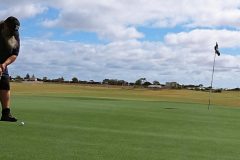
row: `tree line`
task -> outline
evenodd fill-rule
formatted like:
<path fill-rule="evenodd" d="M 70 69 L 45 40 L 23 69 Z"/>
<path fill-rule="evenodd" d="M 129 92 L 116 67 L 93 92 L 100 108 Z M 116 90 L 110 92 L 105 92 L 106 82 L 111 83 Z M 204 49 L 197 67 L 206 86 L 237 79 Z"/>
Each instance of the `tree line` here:
<path fill-rule="evenodd" d="M 181 85 L 176 82 L 166 82 L 166 84 L 160 84 L 160 82 L 156 80 L 155 80 L 152 82 L 149 81 L 145 78 L 140 78 L 138 79 L 134 82 L 128 82 L 124 80 L 112 79 L 105 79 L 99 82 L 99 81 L 90 80 L 88 81 L 84 80 L 80 80 L 76 77 L 74 77 L 70 80 L 65 80 L 64 77 L 54 78 L 56 79 L 50 79 L 47 77 L 39 78 L 35 77 L 34 73 L 31 77 L 28 73 L 25 77 L 17 76 L 13 78 L 11 76 L 10 79 L 12 81 L 19 82 L 26 81 L 30 81 L 47 82 L 52 83 L 50 82 L 57 83 L 64 83 L 83 84 L 95 84 L 108 85 L 127 86 L 138 86 L 142 87 L 157 86 L 161 86 L 166 88 L 181 89 L 186 88 L 184 89 L 199 90 L 206 90 L 204 91 L 210 90 L 210 87 L 205 87 L 201 84 L 197 85 Z M 238 88 L 227 89 L 227 90 L 232 91 L 240 91 L 240 88 L 236 87 Z M 214 90 L 216 91 L 220 90 L 221 91 L 224 89 L 217 89 L 219 90 Z"/>
<path fill-rule="evenodd" d="M 66 80 L 62 77 L 57 78 L 53 79 L 49 79 L 48 77 L 39 78 L 35 77 L 35 75 L 26 74 L 26 76 L 24 77 L 19 76 L 19 75 L 13 78 L 11 76 L 11 80 L 14 81 L 20 82 L 23 81 L 37 81 L 48 82 L 65 83 L 70 83 L 87 84 L 100 84 L 113 85 L 126 86 L 137 85 L 141 86 L 156 85 L 160 85 L 160 82 L 156 80 L 152 82 L 147 81 L 147 79 L 145 78 L 140 78 L 138 79 L 134 82 L 128 82 L 124 80 L 112 79 L 105 79 L 100 82 L 92 80 L 87 81 L 83 80 L 80 80 L 76 77 L 74 77 L 70 80 Z"/>

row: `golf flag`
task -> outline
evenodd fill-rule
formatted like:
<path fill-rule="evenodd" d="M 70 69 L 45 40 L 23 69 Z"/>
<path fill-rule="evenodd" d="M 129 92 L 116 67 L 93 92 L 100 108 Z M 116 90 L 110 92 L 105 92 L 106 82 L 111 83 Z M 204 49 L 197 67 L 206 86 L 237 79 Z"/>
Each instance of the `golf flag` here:
<path fill-rule="evenodd" d="M 219 57 L 220 55 L 220 53 L 218 49 L 218 43 L 216 41 L 216 44 L 214 48 L 215 50 L 215 55 L 216 53 Z"/>

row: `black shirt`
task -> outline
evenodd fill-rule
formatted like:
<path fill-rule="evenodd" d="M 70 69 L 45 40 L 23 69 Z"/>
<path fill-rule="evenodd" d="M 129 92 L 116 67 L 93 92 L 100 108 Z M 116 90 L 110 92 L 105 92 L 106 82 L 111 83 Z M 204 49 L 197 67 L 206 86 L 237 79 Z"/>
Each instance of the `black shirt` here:
<path fill-rule="evenodd" d="M 7 59 L 13 55 L 14 55 L 18 56 L 20 47 L 20 43 L 19 34 L 17 30 L 14 34 L 14 36 L 18 43 L 18 46 L 17 47 L 12 49 L 9 47 L 8 46 L 6 41 L 5 41 L 3 36 L 2 35 L 3 23 L 1 23 L 0 26 L 0 64 L 4 63 Z M 6 69 L 3 74 L 8 75 L 8 70 Z"/>

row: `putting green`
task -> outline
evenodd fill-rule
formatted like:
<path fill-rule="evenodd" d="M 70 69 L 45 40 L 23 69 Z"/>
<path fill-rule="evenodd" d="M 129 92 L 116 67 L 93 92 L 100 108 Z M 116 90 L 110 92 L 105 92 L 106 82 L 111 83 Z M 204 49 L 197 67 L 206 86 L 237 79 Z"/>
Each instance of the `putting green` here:
<path fill-rule="evenodd" d="M 201 160 L 211 160 L 216 159 L 220 160 L 239 159 L 240 135 L 240 120 L 239 97 L 237 92 L 229 92 L 213 95 L 213 104 L 210 110 L 207 109 L 207 100 L 208 94 L 203 92 L 176 90 L 166 90 L 156 91 L 140 89 L 128 89 L 73 85 L 45 84 L 30 84 L 12 83 L 12 108 L 14 115 L 26 122 L 24 126 L 14 123 L 0 122 L 0 127 L 1 133 L 0 144 L 1 150 L 0 159 L 9 160 L 15 159 L 20 160 L 36 159 L 53 160 L 57 159 L 106 160 L 145 160 L 149 159 L 154 160 L 184 160 L 188 159 Z"/>

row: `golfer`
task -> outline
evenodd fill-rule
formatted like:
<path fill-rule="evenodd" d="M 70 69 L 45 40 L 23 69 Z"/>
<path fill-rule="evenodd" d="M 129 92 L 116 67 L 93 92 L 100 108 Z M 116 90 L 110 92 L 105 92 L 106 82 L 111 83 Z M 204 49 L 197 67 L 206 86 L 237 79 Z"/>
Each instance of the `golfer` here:
<path fill-rule="evenodd" d="M 18 31 L 20 24 L 19 20 L 17 18 L 10 16 L 12 17 L 9 17 L 5 20 L 0 22 L 0 99 L 2 107 L 2 112 L 1 121 L 17 122 L 17 119 L 11 115 L 10 108 L 10 88 L 8 68 L 7 67 L 15 61 L 19 53 L 20 45 L 19 33 Z"/>

